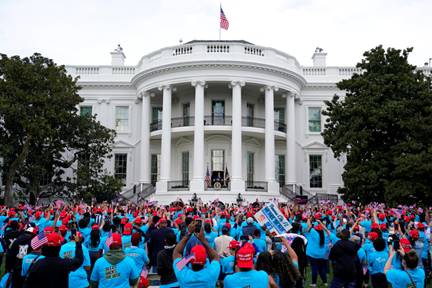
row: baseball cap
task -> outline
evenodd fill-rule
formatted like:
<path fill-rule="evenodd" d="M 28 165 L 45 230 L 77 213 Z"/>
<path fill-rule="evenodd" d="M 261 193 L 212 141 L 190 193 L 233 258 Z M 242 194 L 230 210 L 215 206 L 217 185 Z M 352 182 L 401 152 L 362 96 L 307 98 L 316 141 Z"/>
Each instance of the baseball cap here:
<path fill-rule="evenodd" d="M 248 217 L 246 221 L 246 222 L 250 224 L 254 222 L 253 218 L 252 217 Z"/>
<path fill-rule="evenodd" d="M 111 248 L 111 245 L 115 244 L 120 245 L 122 245 L 122 238 L 120 234 L 118 233 L 113 233 L 111 237 L 112 241 L 110 246 Z"/>
<path fill-rule="evenodd" d="M 135 224 L 140 225 L 142 224 L 142 221 L 140 217 L 136 217 L 134 221 Z"/>
<path fill-rule="evenodd" d="M 94 230 L 99 230 L 99 225 L 97 224 L 93 224 L 91 229 Z"/>
<path fill-rule="evenodd" d="M 61 246 L 63 239 L 59 234 L 55 233 L 51 233 L 46 235 L 48 241 L 44 244 L 47 246 L 53 247 L 57 247 Z"/>
<path fill-rule="evenodd" d="M 419 231 L 417 230 L 410 230 L 409 232 L 409 236 L 414 240 L 418 240 L 419 238 Z"/>
<path fill-rule="evenodd" d="M 249 243 L 247 243 L 244 245 L 238 250 L 236 255 L 237 265 L 240 268 L 252 268 L 253 266 L 253 258 L 255 251 L 254 247 Z"/>
<path fill-rule="evenodd" d="M 230 242 L 228 248 L 231 249 L 238 249 L 240 247 L 240 243 L 238 241 L 234 240 L 233 240 L 231 241 Z"/>
<path fill-rule="evenodd" d="M 194 254 L 195 259 L 191 260 L 191 263 L 196 264 L 204 265 L 206 263 L 207 255 L 205 247 L 201 245 L 196 245 L 191 249 L 191 253 Z"/>
<path fill-rule="evenodd" d="M 424 229 L 425 225 L 423 223 L 419 222 L 417 225 L 417 229 Z"/>
<path fill-rule="evenodd" d="M 132 231 L 132 225 L 131 223 L 127 223 L 124 227 L 123 232 L 124 235 L 131 235 Z"/>
<path fill-rule="evenodd" d="M 373 241 L 377 239 L 378 237 L 378 233 L 374 232 L 370 232 L 368 235 L 368 238 Z"/>
<path fill-rule="evenodd" d="M 403 249 L 405 253 L 408 253 L 411 249 L 411 245 L 410 241 L 406 238 L 402 238 L 401 240 L 400 238 L 400 245 Z"/>

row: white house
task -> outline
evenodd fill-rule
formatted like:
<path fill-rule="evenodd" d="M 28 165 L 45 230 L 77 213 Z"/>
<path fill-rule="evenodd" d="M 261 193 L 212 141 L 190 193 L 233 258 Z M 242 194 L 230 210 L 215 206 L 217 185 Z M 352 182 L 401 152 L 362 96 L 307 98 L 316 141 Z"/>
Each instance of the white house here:
<path fill-rule="evenodd" d="M 273 48 L 258 46 L 245 41 L 193 41 L 176 46 L 163 48 L 144 56 L 135 66 L 124 66 L 125 55 L 120 47 L 111 53 L 112 65 L 90 66 L 67 66 L 67 71 L 73 76 L 79 76 L 80 94 L 85 100 L 81 105 L 80 112 L 96 114 L 102 124 L 117 131 L 116 143 L 113 149 L 114 157 L 106 161 L 106 169 L 125 181 L 125 190 L 135 188 L 136 193 L 154 186 L 156 192 L 148 197 L 163 203 L 171 202 L 178 197 L 188 201 L 196 192 L 197 197 L 207 200 L 220 199 L 224 201 L 235 201 L 240 193 L 244 200 L 267 199 L 280 196 L 285 189 L 316 193 L 334 194 L 343 184 L 341 176 L 345 162 L 335 159 L 333 153 L 324 143 L 321 134 L 325 120 L 321 114 L 324 108 L 324 100 L 330 100 L 335 93 L 344 94 L 335 87 L 337 82 L 357 72 L 356 67 L 335 67 L 326 65 L 326 54 L 319 47 L 312 56 L 313 66 L 302 66 L 293 56 Z"/>

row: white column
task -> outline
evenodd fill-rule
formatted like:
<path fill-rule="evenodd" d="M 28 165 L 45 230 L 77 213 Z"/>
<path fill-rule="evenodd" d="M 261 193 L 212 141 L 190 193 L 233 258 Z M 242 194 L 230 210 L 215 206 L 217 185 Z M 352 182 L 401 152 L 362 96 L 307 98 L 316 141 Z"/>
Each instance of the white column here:
<path fill-rule="evenodd" d="M 150 116 L 151 112 L 150 95 L 148 92 L 141 92 L 140 97 L 142 101 L 141 129 L 140 162 L 140 176 L 139 183 L 151 183 L 151 167 L 150 144 Z"/>
<path fill-rule="evenodd" d="M 265 180 L 268 184 L 268 188 L 269 192 L 278 193 L 278 185 L 275 178 L 275 151 L 274 112 L 274 91 L 278 91 L 276 87 L 267 86 L 263 89 L 265 89 Z"/>
<path fill-rule="evenodd" d="M 158 183 L 156 188 L 157 192 L 167 192 L 168 188 L 168 181 L 170 180 L 171 158 L 171 95 L 172 93 L 171 86 L 168 85 L 158 88 L 163 91 L 163 98 L 162 121 L 162 126 L 161 149 L 161 161 L 160 180 Z"/>
<path fill-rule="evenodd" d="M 238 193 L 244 193 L 245 189 L 245 185 L 244 181 L 242 177 L 242 136 L 241 125 L 242 120 L 241 97 L 241 89 L 245 84 L 244 82 L 238 81 L 231 82 L 232 94 L 232 146 L 231 153 L 232 151 L 231 160 L 232 167 L 231 180 L 231 191 Z"/>
<path fill-rule="evenodd" d="M 287 126 L 286 149 L 286 155 L 285 160 L 286 170 L 285 179 L 286 184 L 296 184 L 296 162 L 295 151 L 296 145 L 295 134 L 295 94 L 289 92 L 286 96 L 286 105 L 287 109 L 286 118 Z"/>
<path fill-rule="evenodd" d="M 203 192 L 204 188 L 204 122 L 204 95 L 205 81 L 193 81 L 191 85 L 195 87 L 195 110 L 194 133 L 194 143 L 193 166 L 193 176 L 190 185 L 190 191 L 195 193 L 198 192 Z"/>

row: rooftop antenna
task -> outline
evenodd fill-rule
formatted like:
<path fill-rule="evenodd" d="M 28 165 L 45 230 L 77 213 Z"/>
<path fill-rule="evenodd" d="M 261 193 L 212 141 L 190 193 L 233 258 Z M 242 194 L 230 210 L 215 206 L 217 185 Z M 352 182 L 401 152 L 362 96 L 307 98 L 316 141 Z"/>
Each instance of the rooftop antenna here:
<path fill-rule="evenodd" d="M 183 43 L 183 39 L 181 37 L 179 40 L 179 44 L 182 44 Z"/>

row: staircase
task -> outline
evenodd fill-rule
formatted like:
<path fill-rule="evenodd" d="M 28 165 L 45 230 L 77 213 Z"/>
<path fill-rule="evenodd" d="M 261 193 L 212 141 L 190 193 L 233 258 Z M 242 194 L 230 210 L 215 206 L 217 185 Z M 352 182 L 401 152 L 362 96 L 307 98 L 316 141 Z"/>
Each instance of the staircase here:
<path fill-rule="evenodd" d="M 285 197 L 290 201 L 294 201 L 296 195 L 301 195 L 308 196 L 308 203 L 313 204 L 319 204 L 320 201 L 330 201 L 334 203 L 337 203 L 339 199 L 338 195 L 331 194 L 321 193 L 312 194 L 312 193 L 304 189 L 299 185 L 295 184 L 289 184 L 291 185 L 286 185 L 281 187 L 280 190 L 280 194 Z"/>
<path fill-rule="evenodd" d="M 119 193 L 119 198 L 136 204 L 142 201 L 143 201 L 155 192 L 155 187 L 151 184 L 144 183 L 140 183 L 134 185 L 130 188 Z"/>

